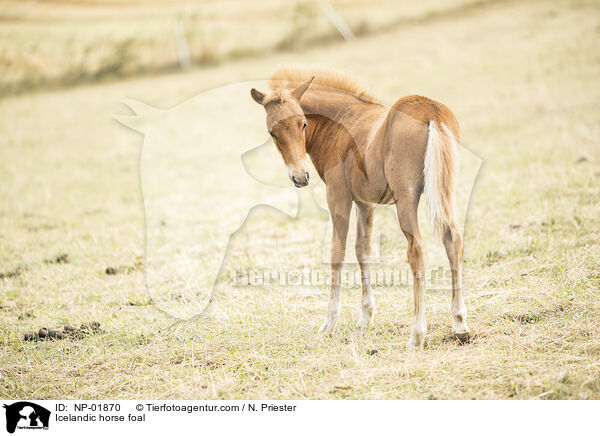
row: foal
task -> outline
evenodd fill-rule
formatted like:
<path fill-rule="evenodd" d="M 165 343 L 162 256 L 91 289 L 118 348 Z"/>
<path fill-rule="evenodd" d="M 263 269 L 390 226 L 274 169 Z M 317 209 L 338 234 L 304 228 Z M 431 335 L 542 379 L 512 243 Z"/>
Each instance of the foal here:
<path fill-rule="evenodd" d="M 414 317 L 408 349 L 421 349 L 427 328 L 424 313 L 424 247 L 417 220 L 417 209 L 422 192 L 434 222 L 435 232 L 442 238 L 452 273 L 452 299 L 453 333 L 460 341 L 468 340 L 467 314 L 462 294 L 462 237 L 455 218 L 454 205 L 454 188 L 459 136 L 457 119 L 445 105 L 424 97 L 414 95 L 401 98 L 390 108 L 383 105 L 343 74 L 326 71 L 305 71 L 293 69 L 278 69 L 269 82 L 271 91 L 268 95 L 253 88 L 251 97 L 265 108 L 268 131 L 282 156 L 293 184 L 298 188 L 308 185 L 309 177 L 305 157 L 309 155 L 319 175 L 326 185 L 326 197 L 333 225 L 331 256 L 332 282 L 327 314 L 320 331 L 331 331 L 338 320 L 341 308 L 340 281 L 350 214 L 353 201 L 357 207 L 356 255 L 361 269 L 362 291 L 362 314 L 358 326 L 365 327 L 370 324 L 375 309 L 369 275 L 369 261 L 374 208 L 376 204 L 395 204 L 400 227 L 408 242 L 408 260 L 414 277 Z"/>

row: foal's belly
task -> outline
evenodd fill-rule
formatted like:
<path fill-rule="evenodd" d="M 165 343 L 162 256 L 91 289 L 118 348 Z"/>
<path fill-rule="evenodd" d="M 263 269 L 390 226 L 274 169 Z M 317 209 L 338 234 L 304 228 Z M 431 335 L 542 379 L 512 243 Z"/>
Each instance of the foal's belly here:
<path fill-rule="evenodd" d="M 359 168 L 353 168 L 347 176 L 354 199 L 362 202 L 380 204 L 392 204 L 393 200 L 392 195 L 384 176 L 383 166 L 380 168 L 366 168 L 366 175 Z"/>

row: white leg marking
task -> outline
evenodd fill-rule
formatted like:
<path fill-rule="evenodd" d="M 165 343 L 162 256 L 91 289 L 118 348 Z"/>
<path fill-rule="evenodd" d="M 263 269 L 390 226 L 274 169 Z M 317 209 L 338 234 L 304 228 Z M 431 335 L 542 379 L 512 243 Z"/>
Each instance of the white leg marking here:
<path fill-rule="evenodd" d="M 333 272 L 330 299 L 328 306 L 326 317 L 320 328 L 320 332 L 328 332 L 333 330 L 337 323 L 341 310 L 341 286 L 340 282 L 341 278 L 341 271 L 339 270 Z"/>
<path fill-rule="evenodd" d="M 408 351 L 414 351 L 421 350 L 423 346 L 423 341 L 427 330 L 426 321 L 425 323 L 424 313 L 420 313 L 415 316 L 412 327 L 411 332 L 411 336 L 408 343 L 406 347 Z"/>

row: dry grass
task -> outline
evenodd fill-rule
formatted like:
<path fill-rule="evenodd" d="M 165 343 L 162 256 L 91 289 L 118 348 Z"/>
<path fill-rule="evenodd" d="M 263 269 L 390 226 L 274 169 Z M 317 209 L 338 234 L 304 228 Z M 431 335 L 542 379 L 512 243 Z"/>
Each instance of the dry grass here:
<path fill-rule="evenodd" d="M 600 399 L 600 262 L 600 155 L 599 148 L 600 57 L 597 49 L 600 14 L 595 1 L 553 2 L 506 2 L 442 20 L 419 23 L 342 45 L 332 45 L 294 54 L 281 53 L 180 74 L 7 98 L 0 102 L 0 177 L 0 250 L 2 291 L 0 305 L 0 398 L 486 398 Z M 230 287 L 220 294 L 210 318 L 170 328 L 172 322 L 154 309 L 166 296 L 149 299 L 144 290 L 144 274 L 135 266 L 144 253 L 144 220 L 138 170 L 140 136 L 116 124 L 109 114 L 122 110 L 117 101 L 132 96 L 167 108 L 203 90 L 232 81 L 267 76 L 275 64 L 292 62 L 308 64 L 319 62 L 359 74 L 386 103 L 407 93 L 421 93 L 445 102 L 460 119 L 465 144 L 485 161 L 471 201 L 465 237 L 466 297 L 475 338 L 464 346 L 451 340 L 448 294 L 434 291 L 427 296 L 429 331 L 424 352 L 408 354 L 403 349 L 409 334 L 411 296 L 403 289 L 376 288 L 377 312 L 373 329 L 355 330 L 359 306 L 357 288 L 345 292 L 340 329 L 328 337 L 316 334 L 325 310 L 327 290 Z M 97 319 L 106 332 L 79 340 L 34 343 L 21 341 L 24 333 L 45 326 L 79 325 Z M 318 216 L 303 221 L 259 224 L 277 229 L 280 244 L 299 233 L 310 235 Z M 251 263 L 262 254 L 268 261 L 270 238 L 261 236 L 263 242 L 241 262 Z M 184 302 L 173 300 L 173 306 L 185 307 Z M 118 274 L 105 274 L 110 265 Z M 66 263 L 55 261 L 67 253 Z"/>

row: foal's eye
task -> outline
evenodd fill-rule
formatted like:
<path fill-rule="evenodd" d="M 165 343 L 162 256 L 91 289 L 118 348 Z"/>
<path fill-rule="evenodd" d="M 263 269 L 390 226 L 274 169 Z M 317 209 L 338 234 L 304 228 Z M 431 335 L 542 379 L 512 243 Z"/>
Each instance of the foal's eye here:
<path fill-rule="evenodd" d="M 270 130 L 268 132 L 271 137 L 275 139 L 276 137 L 274 133 Z"/>
<path fill-rule="evenodd" d="M 303 122 L 302 128 L 303 132 L 306 128 L 307 124 L 306 122 Z"/>

